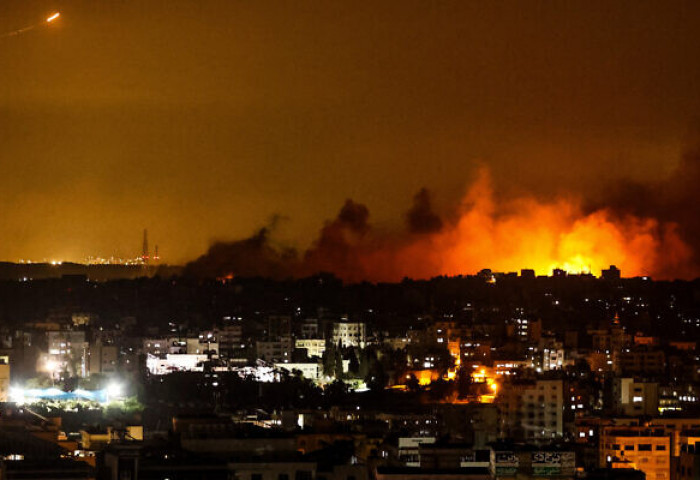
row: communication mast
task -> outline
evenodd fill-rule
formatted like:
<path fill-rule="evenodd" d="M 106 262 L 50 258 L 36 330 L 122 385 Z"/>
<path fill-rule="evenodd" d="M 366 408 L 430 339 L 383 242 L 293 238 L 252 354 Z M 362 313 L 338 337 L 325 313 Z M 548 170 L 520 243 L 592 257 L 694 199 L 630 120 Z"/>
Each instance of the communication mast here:
<path fill-rule="evenodd" d="M 149 262 L 149 255 L 148 236 L 147 229 L 144 229 L 143 236 L 143 241 L 142 254 L 141 258 L 144 265 L 147 265 Z"/>

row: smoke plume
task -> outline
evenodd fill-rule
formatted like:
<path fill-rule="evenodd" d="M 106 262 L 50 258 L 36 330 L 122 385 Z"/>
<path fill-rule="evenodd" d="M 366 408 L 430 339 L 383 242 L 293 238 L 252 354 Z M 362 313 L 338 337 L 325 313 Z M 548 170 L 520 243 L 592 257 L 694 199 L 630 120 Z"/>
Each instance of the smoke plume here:
<path fill-rule="evenodd" d="M 426 188 L 422 188 L 413 198 L 413 205 L 406 215 L 406 221 L 409 232 L 414 233 L 421 233 L 429 234 L 438 232 L 442 229 L 443 223 L 442 219 L 433 211 L 431 203 L 430 193 Z"/>
<path fill-rule="evenodd" d="M 656 274 L 663 278 L 688 278 L 700 276 L 700 267 L 697 256 L 700 251 L 700 219 L 698 215 L 698 185 L 700 185 L 700 146 L 696 146 L 684 154 L 679 165 L 669 178 L 653 182 L 643 183 L 626 180 L 617 182 L 611 185 L 606 196 L 597 202 L 591 202 L 587 208 L 591 210 L 599 209 L 605 206 L 618 216 L 633 216 L 654 218 L 669 229 L 674 230 L 685 245 L 663 252 L 665 260 L 657 265 Z"/>
<path fill-rule="evenodd" d="M 200 277 L 261 276 L 274 278 L 301 277 L 321 272 L 331 272 L 347 281 L 397 281 L 405 277 L 428 278 L 439 275 L 472 274 L 483 268 L 499 271 L 517 271 L 523 268 L 533 268 L 539 274 L 548 274 L 556 267 L 572 272 L 589 272 L 598 275 L 602 269 L 615 263 L 626 276 L 649 276 L 666 279 L 696 277 L 700 271 L 693 258 L 700 245 L 700 227 L 698 222 L 695 190 L 700 178 L 700 152 L 696 151 L 685 156 L 676 173 L 666 181 L 653 184 L 623 183 L 611 187 L 609 196 L 595 203 L 566 198 L 544 201 L 529 196 L 501 199 L 493 193 L 489 171 L 482 168 L 477 178 L 468 188 L 461 203 L 448 215 L 439 216 L 433 209 L 430 192 L 423 188 L 413 198 L 413 203 L 404 216 L 406 231 L 387 233 L 372 228 L 369 208 L 348 198 L 335 218 L 322 227 L 316 240 L 303 252 L 272 246 L 268 228 L 264 228 L 249 238 L 232 242 L 216 242 L 206 254 L 187 266 L 186 273 Z"/>

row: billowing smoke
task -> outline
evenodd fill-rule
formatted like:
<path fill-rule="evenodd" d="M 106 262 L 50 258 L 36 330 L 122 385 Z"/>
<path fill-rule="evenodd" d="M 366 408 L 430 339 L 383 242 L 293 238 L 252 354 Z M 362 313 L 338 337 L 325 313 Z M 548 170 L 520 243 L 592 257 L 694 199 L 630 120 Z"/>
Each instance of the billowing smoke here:
<path fill-rule="evenodd" d="M 651 185 L 627 183 L 612 188 L 610 197 L 593 204 L 567 198 L 544 201 L 529 196 L 502 199 L 493 194 L 489 171 L 484 168 L 467 191 L 460 205 L 447 215 L 439 216 L 433 209 L 430 192 L 424 188 L 414 196 L 412 205 L 404 216 L 406 231 L 388 233 L 372 228 L 368 207 L 348 199 L 335 219 L 326 223 L 309 249 L 302 253 L 272 245 L 267 227 L 249 238 L 232 242 L 216 242 L 206 254 L 187 266 L 186 272 L 199 277 L 258 276 L 277 278 L 308 276 L 320 272 L 331 272 L 348 281 L 396 281 L 405 277 L 428 278 L 439 275 L 472 274 L 483 268 L 490 268 L 495 271 L 517 271 L 523 268 L 533 268 L 539 274 L 549 274 L 554 267 L 571 271 L 596 273 L 614 263 L 628 276 L 650 276 L 658 278 L 689 278 L 697 276 L 700 271 L 692 253 L 698 251 L 700 235 L 694 189 L 700 179 L 700 154 L 687 154 L 675 175 L 667 181 Z"/>
<path fill-rule="evenodd" d="M 412 233 L 429 234 L 439 232 L 443 226 L 443 222 L 439 215 L 434 212 L 431 203 L 430 193 L 426 188 L 422 188 L 413 198 L 413 205 L 406 215 L 406 221 L 408 230 Z"/>
<path fill-rule="evenodd" d="M 361 270 L 359 257 L 366 241 L 366 237 L 370 232 L 371 228 L 368 222 L 369 218 L 369 211 L 366 206 L 347 199 L 337 217 L 322 228 L 319 237 L 305 254 L 299 273 L 310 275 L 321 271 L 334 273 L 345 278 L 355 278 Z"/>
<path fill-rule="evenodd" d="M 272 246 L 269 239 L 269 226 L 261 229 L 249 238 L 230 242 L 215 242 L 206 253 L 195 261 L 188 264 L 185 269 L 185 275 L 206 278 L 213 278 L 231 275 L 238 275 L 246 277 L 262 276 L 272 278 L 283 278 L 293 275 L 298 263 L 296 251 L 279 249 Z"/>
<path fill-rule="evenodd" d="M 696 146 L 684 154 L 679 165 L 668 179 L 644 183 L 628 181 L 620 181 L 610 186 L 606 196 L 597 202 L 591 202 L 589 209 L 595 210 L 605 206 L 620 216 L 629 215 L 654 218 L 671 229 L 675 229 L 693 255 L 687 254 L 678 259 L 679 249 L 664 251 L 665 261 L 659 262 L 656 274 L 664 278 L 688 278 L 700 276 L 700 265 L 698 265 L 698 252 L 700 252 L 700 218 L 698 206 L 698 191 L 700 183 L 700 146 Z"/>

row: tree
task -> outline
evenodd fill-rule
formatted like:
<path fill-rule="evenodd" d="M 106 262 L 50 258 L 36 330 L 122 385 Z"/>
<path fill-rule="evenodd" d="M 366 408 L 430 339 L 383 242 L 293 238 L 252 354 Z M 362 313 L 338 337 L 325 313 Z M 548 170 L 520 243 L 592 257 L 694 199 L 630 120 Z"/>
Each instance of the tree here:
<path fill-rule="evenodd" d="M 341 380 L 336 380 L 325 387 L 324 394 L 329 405 L 337 404 L 342 401 L 344 397 L 348 394 L 348 386 Z"/>
<path fill-rule="evenodd" d="M 370 363 L 369 373 L 365 379 L 365 382 L 370 389 L 374 391 L 381 391 L 387 386 L 389 378 L 382 362 L 372 356 Z"/>
<path fill-rule="evenodd" d="M 420 391 L 420 383 L 419 381 L 414 374 L 411 374 L 406 382 L 406 386 L 408 390 L 412 392 L 416 392 Z"/>
<path fill-rule="evenodd" d="M 332 377 L 335 375 L 336 355 L 336 351 L 335 346 L 331 341 L 326 341 L 325 348 L 322 358 L 323 374 L 328 377 Z"/>
<path fill-rule="evenodd" d="M 370 367 L 370 359 L 373 354 L 373 349 L 370 347 L 360 350 L 359 355 L 359 361 L 358 378 L 366 378 L 369 373 Z"/>
<path fill-rule="evenodd" d="M 342 353 L 341 353 L 340 349 L 336 349 L 335 352 L 335 364 L 334 375 L 336 379 L 340 379 L 343 378 L 344 374 L 343 363 Z"/>
<path fill-rule="evenodd" d="M 360 365 L 355 349 L 351 347 L 349 351 L 349 364 L 348 368 L 349 372 L 353 377 L 358 377 L 360 370 Z"/>

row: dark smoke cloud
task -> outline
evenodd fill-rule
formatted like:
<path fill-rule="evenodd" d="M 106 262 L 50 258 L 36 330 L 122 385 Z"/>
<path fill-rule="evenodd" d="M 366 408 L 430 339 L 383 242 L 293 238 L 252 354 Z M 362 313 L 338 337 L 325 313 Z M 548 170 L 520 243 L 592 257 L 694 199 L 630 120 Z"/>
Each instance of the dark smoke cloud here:
<path fill-rule="evenodd" d="M 306 253 L 304 257 L 303 268 L 304 273 L 313 274 L 320 271 L 333 272 L 345 277 L 351 276 L 351 272 L 357 271 L 360 263 L 358 247 L 370 231 L 369 218 L 369 211 L 366 206 L 348 199 L 341 209 L 337 217 L 322 228 L 318 239 Z"/>
<path fill-rule="evenodd" d="M 406 221 L 409 232 L 419 234 L 426 234 L 437 233 L 442 229 L 443 225 L 442 219 L 434 212 L 432 208 L 430 192 L 426 188 L 422 188 L 413 198 L 413 205 L 406 215 Z"/>
<path fill-rule="evenodd" d="M 205 254 L 187 265 L 185 269 L 185 275 L 203 278 L 214 278 L 230 276 L 261 276 L 279 279 L 312 275 L 321 272 L 331 272 L 349 281 L 361 281 L 375 276 L 370 270 L 377 271 L 376 264 L 368 268 L 368 258 L 402 244 L 398 239 L 374 234 L 369 221 L 370 215 L 369 208 L 348 198 L 334 219 L 325 223 L 311 247 L 301 254 L 292 249 L 279 249 L 270 242 L 270 232 L 274 230 L 276 221 L 258 231 L 249 238 L 235 241 L 214 243 Z M 442 221 L 432 210 L 429 191 L 423 188 L 415 195 L 413 206 L 406 214 L 408 233 L 436 233 L 442 226 Z M 385 269 L 395 268 L 395 265 L 384 265 Z M 385 262 L 392 260 L 384 257 Z"/>
<path fill-rule="evenodd" d="M 668 264 L 673 265 L 674 271 L 667 271 L 662 268 L 659 272 L 660 276 L 669 278 L 697 276 L 700 271 L 698 255 L 700 251 L 700 215 L 698 197 L 700 181 L 700 144 L 686 151 L 677 168 L 669 178 L 655 182 L 637 182 L 625 180 L 612 184 L 603 198 L 589 205 L 591 210 L 605 208 L 619 216 L 631 215 L 654 218 L 663 223 L 675 225 L 680 236 L 690 248 L 692 254 L 690 262 L 680 267 L 670 260 Z M 668 256 L 674 252 L 666 252 Z"/>
<path fill-rule="evenodd" d="M 250 237 L 240 240 L 229 242 L 215 242 L 206 253 L 185 267 L 184 275 L 202 278 L 215 278 L 236 275 L 247 277 L 260 276 L 279 279 L 292 275 L 298 262 L 297 253 L 292 249 L 281 250 L 271 246 L 269 238 L 270 228 L 265 226 Z"/>
<path fill-rule="evenodd" d="M 215 242 L 206 253 L 186 266 L 185 275 L 203 278 L 217 278 L 231 275 L 248 277 L 253 276 L 260 276 L 278 279 L 291 277 L 311 275 L 320 272 L 333 272 L 345 278 L 361 279 L 362 272 L 359 259 L 362 243 L 371 230 L 369 223 L 369 211 L 366 206 L 348 199 L 334 220 L 327 222 L 321 230 L 318 238 L 308 250 L 301 256 L 293 249 L 281 249 L 273 245 L 270 240 L 270 233 L 275 227 L 275 220 L 267 227 L 261 229 L 249 238 L 228 242 Z"/>
<path fill-rule="evenodd" d="M 571 265 L 573 269 L 584 260 L 594 263 L 597 270 L 617 262 L 628 275 L 651 275 L 657 278 L 694 278 L 700 273 L 696 252 L 700 252 L 700 224 L 697 213 L 697 186 L 700 182 L 700 149 L 685 154 L 677 170 L 668 180 L 651 183 L 621 182 L 610 187 L 605 195 L 582 211 L 580 203 L 562 199 L 544 202 L 533 197 L 499 199 L 492 192 L 488 171 L 484 170 L 470 187 L 461 203 L 445 221 L 434 212 L 429 191 L 422 189 L 414 196 L 412 205 L 404 217 L 407 231 L 389 233 L 371 228 L 369 209 L 364 205 L 348 199 L 334 219 L 325 223 L 312 245 L 302 253 L 275 246 L 270 240 L 271 227 L 263 228 L 250 238 L 231 242 L 217 242 L 201 257 L 186 267 L 186 273 L 195 277 L 260 276 L 275 278 L 301 277 L 328 271 L 347 281 L 395 281 L 404 277 L 427 278 L 437 275 L 456 275 L 493 267 L 507 272 L 534 265 L 541 274 L 557 265 Z"/>

